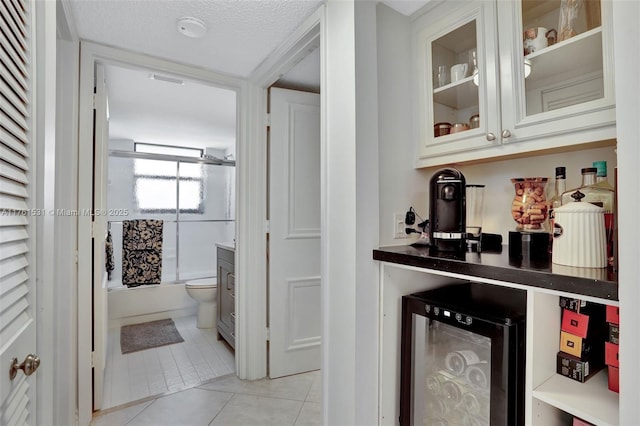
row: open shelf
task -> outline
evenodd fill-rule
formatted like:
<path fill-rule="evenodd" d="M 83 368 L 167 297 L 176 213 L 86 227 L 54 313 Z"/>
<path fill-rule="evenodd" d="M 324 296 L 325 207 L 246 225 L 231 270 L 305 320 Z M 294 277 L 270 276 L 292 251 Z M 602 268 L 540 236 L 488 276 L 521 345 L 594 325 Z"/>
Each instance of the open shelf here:
<path fill-rule="evenodd" d="M 434 90 L 433 97 L 434 102 L 456 109 L 460 110 L 471 106 L 478 105 L 478 88 L 473 82 L 473 77 L 470 76 L 463 79 L 436 89 Z"/>
<path fill-rule="evenodd" d="M 584 383 L 578 382 L 558 374 L 555 374 L 533 391 L 533 397 L 572 415 L 594 424 L 606 426 L 619 425 L 619 399 L 618 394 L 608 389 L 608 376 L 606 367 Z"/>
<path fill-rule="evenodd" d="M 564 73 L 569 69 L 578 70 L 584 74 L 598 70 L 602 70 L 603 66 L 602 37 L 602 27 L 598 27 L 578 35 L 569 39 L 537 51 L 525 56 L 531 63 L 532 72 L 528 78 L 538 80 L 544 79 Z"/>

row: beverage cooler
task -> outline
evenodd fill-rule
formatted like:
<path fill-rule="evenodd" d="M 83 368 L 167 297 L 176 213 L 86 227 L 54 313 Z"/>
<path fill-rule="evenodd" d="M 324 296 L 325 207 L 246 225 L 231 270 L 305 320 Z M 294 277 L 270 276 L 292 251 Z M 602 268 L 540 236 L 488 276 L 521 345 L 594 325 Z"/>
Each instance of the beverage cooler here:
<path fill-rule="evenodd" d="M 505 425 L 524 425 L 524 388 L 526 292 L 510 288 L 476 283 L 463 283 L 405 296 L 402 301 L 400 424 L 404 426 L 413 425 L 447 426 Z"/>

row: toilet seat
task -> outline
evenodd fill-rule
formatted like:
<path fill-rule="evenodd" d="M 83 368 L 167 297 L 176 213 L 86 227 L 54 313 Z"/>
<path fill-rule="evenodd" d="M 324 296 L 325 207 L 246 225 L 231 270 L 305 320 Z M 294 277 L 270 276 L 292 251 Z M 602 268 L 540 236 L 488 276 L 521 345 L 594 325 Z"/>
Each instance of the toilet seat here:
<path fill-rule="evenodd" d="M 216 288 L 218 284 L 204 283 L 200 283 L 186 282 L 185 285 L 187 287 L 196 289 L 200 288 L 201 289 L 205 289 Z"/>

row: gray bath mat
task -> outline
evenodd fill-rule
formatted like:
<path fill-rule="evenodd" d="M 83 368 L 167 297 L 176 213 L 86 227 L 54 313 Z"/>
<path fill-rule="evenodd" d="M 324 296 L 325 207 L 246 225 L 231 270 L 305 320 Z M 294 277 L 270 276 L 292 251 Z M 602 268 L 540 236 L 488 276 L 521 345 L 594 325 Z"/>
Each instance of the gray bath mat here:
<path fill-rule="evenodd" d="M 145 323 L 122 326 L 120 336 L 120 342 L 122 354 L 124 354 L 167 345 L 183 342 L 184 340 L 176 328 L 172 319 L 165 319 Z"/>

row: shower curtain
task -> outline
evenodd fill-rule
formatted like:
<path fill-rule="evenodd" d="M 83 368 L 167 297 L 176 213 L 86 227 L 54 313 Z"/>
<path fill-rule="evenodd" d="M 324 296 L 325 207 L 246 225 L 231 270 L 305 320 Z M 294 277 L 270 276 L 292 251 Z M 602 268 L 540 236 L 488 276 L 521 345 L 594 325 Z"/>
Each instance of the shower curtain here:
<path fill-rule="evenodd" d="M 133 287 L 142 285 L 161 284 L 162 260 L 163 220 L 141 219 L 139 220 L 127 220 L 123 221 L 123 240 L 122 273 L 122 283 L 128 287 Z"/>

